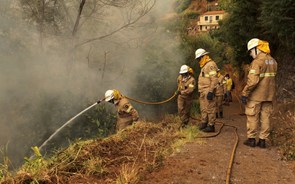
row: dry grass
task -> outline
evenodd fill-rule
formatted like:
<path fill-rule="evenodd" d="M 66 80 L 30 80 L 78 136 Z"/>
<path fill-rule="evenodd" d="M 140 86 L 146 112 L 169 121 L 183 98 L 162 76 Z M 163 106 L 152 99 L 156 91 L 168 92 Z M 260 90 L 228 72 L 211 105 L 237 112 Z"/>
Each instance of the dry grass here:
<path fill-rule="evenodd" d="M 9 171 L 9 167 L 11 164 L 10 160 L 7 155 L 7 144 L 5 148 L 2 148 L 1 147 L 0 152 L 3 158 L 2 162 L 0 164 L 0 181 L 2 180 L 6 180 L 6 179 L 11 177 L 11 173 Z"/>
<path fill-rule="evenodd" d="M 135 184 L 139 182 L 139 168 L 137 167 L 133 164 L 123 164 L 118 177 L 116 181 L 116 184 L 127 184 L 125 183 L 131 184 Z"/>
<path fill-rule="evenodd" d="M 273 129 L 271 134 L 271 138 L 272 144 L 278 146 L 280 149 L 283 159 L 290 160 L 295 160 L 295 101 L 291 101 L 289 102 L 279 103 L 272 119 L 273 119 Z"/>
<path fill-rule="evenodd" d="M 178 116 L 166 116 L 160 123 L 142 122 L 136 124 L 107 138 L 85 141 L 81 141 L 73 144 L 66 149 L 59 152 L 53 157 L 45 159 L 40 156 L 28 161 L 18 172 L 14 177 L 6 178 L 2 183 L 41 183 L 45 184 L 58 183 L 85 183 L 93 181 L 99 183 L 136 183 L 144 176 L 146 172 L 150 172 L 163 165 L 165 156 L 171 153 L 184 143 L 193 139 L 196 133 L 196 129 L 190 128 L 179 132 L 178 129 L 180 122 Z"/>

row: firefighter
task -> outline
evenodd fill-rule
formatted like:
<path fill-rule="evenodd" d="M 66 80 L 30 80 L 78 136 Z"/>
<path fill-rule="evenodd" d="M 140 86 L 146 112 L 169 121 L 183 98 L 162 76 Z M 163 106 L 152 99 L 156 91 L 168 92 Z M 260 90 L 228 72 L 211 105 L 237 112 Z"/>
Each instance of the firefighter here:
<path fill-rule="evenodd" d="M 231 92 L 232 90 L 233 82 L 229 75 L 230 74 L 226 74 L 225 76 L 226 84 L 225 99 L 225 105 L 229 105 L 229 102 L 232 102 L 232 96 Z"/>
<path fill-rule="evenodd" d="M 109 102 L 114 104 L 117 110 L 117 119 L 116 130 L 119 131 L 123 129 L 137 121 L 138 121 L 139 117 L 138 113 L 129 102 L 127 98 L 122 95 L 118 90 L 107 90 L 105 94 L 105 101 Z"/>
<path fill-rule="evenodd" d="M 215 94 L 216 96 L 215 100 L 216 102 L 216 118 L 223 118 L 223 105 L 224 95 L 226 91 L 226 81 L 224 76 L 220 73 L 220 69 L 217 69 L 218 84 L 217 85 Z"/>
<path fill-rule="evenodd" d="M 192 69 L 188 66 L 186 65 L 182 65 L 180 69 L 179 74 L 180 74 L 177 79 L 178 87 L 178 93 L 179 93 L 177 101 L 178 107 L 178 113 L 180 117 L 181 121 L 181 128 L 185 128 L 188 124 L 190 115 L 190 110 L 192 105 L 193 99 L 193 94 L 196 84 L 194 76 L 193 78 L 193 73 Z"/>
<path fill-rule="evenodd" d="M 209 52 L 208 52 L 201 48 L 200 48 L 195 51 L 195 60 L 200 63 L 201 71 L 198 80 L 198 90 L 200 94 L 200 99 L 199 97 L 200 102 L 201 116 L 201 122 L 199 125 L 199 129 L 205 132 L 214 132 L 215 130 L 215 122 L 216 118 L 215 113 L 216 109 L 216 105 L 215 101 L 214 96 L 215 89 L 218 83 L 217 70 L 217 66 L 215 62 L 208 56 Z"/>
<path fill-rule="evenodd" d="M 247 83 L 242 92 L 241 100 L 244 105 L 245 103 L 245 113 L 247 116 L 247 139 L 244 144 L 251 147 L 259 146 L 261 148 L 265 148 L 266 146 L 265 140 L 267 139 L 270 133 L 270 121 L 269 117 L 273 110 L 273 102 L 275 91 L 275 78 L 277 70 L 277 64 L 276 60 L 272 58 L 270 54 L 269 43 L 256 38 L 252 38 L 247 45 L 248 50 L 253 58 L 247 78 Z M 256 136 L 260 137 L 256 146 L 256 144 Z M 257 127 L 260 125 L 260 128 Z"/>

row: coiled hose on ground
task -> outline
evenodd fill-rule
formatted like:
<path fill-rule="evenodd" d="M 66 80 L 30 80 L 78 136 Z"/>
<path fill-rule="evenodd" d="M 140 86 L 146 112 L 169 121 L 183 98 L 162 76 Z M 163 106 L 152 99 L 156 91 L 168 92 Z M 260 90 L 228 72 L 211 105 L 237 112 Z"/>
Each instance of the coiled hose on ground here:
<path fill-rule="evenodd" d="M 213 134 L 211 134 L 199 136 L 196 138 L 210 138 L 218 136 L 221 132 L 222 128 L 225 126 L 231 127 L 235 129 L 235 135 L 236 139 L 231 155 L 230 160 L 227 171 L 226 178 L 226 184 L 229 184 L 230 182 L 230 178 L 232 170 L 233 161 L 235 156 L 235 154 L 239 141 L 239 137 L 237 131 L 237 127 L 230 125 L 225 124 L 221 122 L 216 122 L 217 124 L 221 124 L 221 126 L 217 133 Z M 171 97 L 165 100 L 158 102 L 148 102 L 139 100 L 126 96 L 124 96 L 128 99 L 138 103 L 150 105 L 158 105 L 166 103 L 170 101 L 175 97 L 177 96 L 177 90 Z M 191 117 L 192 119 L 199 120 L 199 119 L 192 117 Z"/>

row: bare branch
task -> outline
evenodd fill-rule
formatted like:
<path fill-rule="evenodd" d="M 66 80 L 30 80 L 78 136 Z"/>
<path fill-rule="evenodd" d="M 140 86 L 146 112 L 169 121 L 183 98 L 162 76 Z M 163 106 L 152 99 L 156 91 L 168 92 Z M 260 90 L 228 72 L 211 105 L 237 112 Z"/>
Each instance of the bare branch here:
<path fill-rule="evenodd" d="M 32 5 L 27 1 L 25 1 L 25 2 L 31 11 L 33 16 L 35 17 L 37 21 L 39 21 L 39 17 L 38 14 L 39 16 L 39 12 L 37 8 L 35 10 L 33 6 L 32 8 Z"/>
<path fill-rule="evenodd" d="M 81 15 L 84 5 L 86 1 L 87 0 L 82 0 L 80 4 L 78 13 L 74 27 L 73 31 L 72 32 L 72 36 L 74 36 L 77 31 L 77 30 L 79 23 Z"/>
<path fill-rule="evenodd" d="M 102 3 L 102 4 L 110 6 L 119 7 L 121 8 L 126 6 L 131 0 L 100 0 L 98 1 Z"/>
<path fill-rule="evenodd" d="M 95 13 L 97 13 L 98 8 L 96 7 L 98 6 L 97 3 L 98 2 L 95 2 L 93 7 L 91 11 L 88 15 L 85 15 L 83 16 L 84 20 L 81 24 L 80 22 L 80 27 L 85 23 L 86 23 L 89 18 Z M 103 8 L 104 4 L 103 6 L 102 4 L 100 8 Z"/>
<path fill-rule="evenodd" d="M 145 5 L 137 18 L 133 20 L 130 18 L 130 14 L 127 23 L 111 32 L 102 36 L 96 37 L 97 38 L 92 38 L 80 43 L 76 44 L 75 47 L 76 48 L 86 44 L 94 41 L 103 39 L 112 35 L 128 27 L 129 27 L 137 22 L 149 12 L 151 11 L 151 10 L 154 6 L 156 2 L 157 1 L 153 0 L 152 5 L 148 6 L 148 4 Z"/>
<path fill-rule="evenodd" d="M 64 0 L 59 0 L 67 16 L 69 20 L 71 25 L 75 24 L 74 23 L 70 15 L 65 3 Z"/>

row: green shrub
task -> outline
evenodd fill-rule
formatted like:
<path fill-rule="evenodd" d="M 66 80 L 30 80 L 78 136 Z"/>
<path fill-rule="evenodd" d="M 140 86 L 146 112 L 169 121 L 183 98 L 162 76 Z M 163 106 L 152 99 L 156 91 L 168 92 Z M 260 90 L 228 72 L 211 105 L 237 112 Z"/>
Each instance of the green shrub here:
<path fill-rule="evenodd" d="M 186 11 L 183 13 L 183 17 L 185 17 L 189 19 L 197 19 L 198 18 L 200 14 L 198 12 L 194 11 Z"/>
<path fill-rule="evenodd" d="M 178 13 L 180 13 L 187 9 L 191 3 L 191 0 L 179 0 L 176 2 L 175 11 Z"/>
<path fill-rule="evenodd" d="M 194 100 L 190 111 L 191 116 L 194 117 L 199 114 L 200 114 L 200 105 L 199 100 Z"/>

